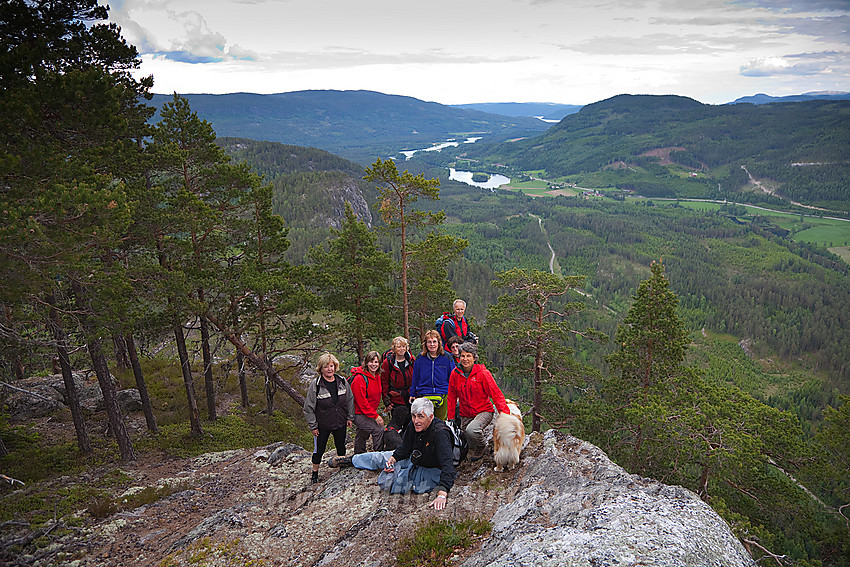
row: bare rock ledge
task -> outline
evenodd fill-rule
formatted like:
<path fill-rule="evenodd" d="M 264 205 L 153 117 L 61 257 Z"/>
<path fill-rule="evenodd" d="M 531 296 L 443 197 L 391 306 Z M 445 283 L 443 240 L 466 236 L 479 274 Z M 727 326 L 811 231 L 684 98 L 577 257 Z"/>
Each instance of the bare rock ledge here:
<path fill-rule="evenodd" d="M 205 565 L 219 565 L 212 558 L 219 555 L 226 565 L 263 561 L 268 565 L 345 565 L 394 566 L 398 543 L 413 533 L 419 521 L 435 516 L 453 518 L 485 517 L 492 520 L 494 530 L 473 549 L 458 553 L 452 560 L 467 567 L 500 566 L 607 566 L 734 567 L 755 565 L 725 522 L 692 492 L 626 473 L 598 448 L 573 436 L 552 432 L 530 435 L 519 468 L 495 474 L 491 456 L 476 463 L 463 463 L 446 509 L 439 513 L 427 507 L 431 496 L 391 496 L 378 490 L 375 472 L 352 469 L 328 469 L 323 463 L 318 484 L 310 485 L 310 454 L 298 446 L 280 443 L 264 448 L 209 454 L 192 459 L 127 470 L 141 487 L 180 482 L 181 491 L 152 504 L 107 519 L 88 529 L 84 539 L 76 541 L 76 565 L 189 565 L 201 547 L 212 550 Z"/>
<path fill-rule="evenodd" d="M 549 431 L 545 434 L 542 449 L 537 457 L 526 461 L 526 471 L 519 483 L 512 501 L 501 506 L 492 518 L 493 532 L 480 551 L 464 563 L 464 567 L 535 565 L 539 566 L 565 565 L 579 567 L 648 565 L 662 567 L 725 567 L 754 565 L 753 561 L 723 520 L 693 492 L 629 474 L 611 461 L 599 448 L 576 438 Z"/>

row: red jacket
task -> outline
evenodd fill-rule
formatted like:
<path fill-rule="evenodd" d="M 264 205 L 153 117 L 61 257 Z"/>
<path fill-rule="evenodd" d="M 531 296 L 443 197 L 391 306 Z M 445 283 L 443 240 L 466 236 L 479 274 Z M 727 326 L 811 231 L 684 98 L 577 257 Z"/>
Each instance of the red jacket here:
<path fill-rule="evenodd" d="M 447 399 L 448 407 L 448 420 L 454 419 L 456 411 L 455 407 L 458 400 L 460 404 L 459 414 L 463 417 L 473 417 L 482 412 L 492 412 L 494 404 L 499 413 L 510 413 L 504 395 L 496 383 L 492 375 L 483 364 L 474 364 L 467 379 L 460 367 L 454 369 L 450 376 Z"/>
<path fill-rule="evenodd" d="M 382 394 L 385 406 L 390 408 L 390 405 L 409 405 L 409 391 L 412 384 L 413 367 L 415 359 L 409 352 L 405 353 L 405 358 L 407 365 L 404 372 L 401 372 L 395 364 L 395 355 L 392 349 L 386 352 L 382 358 L 381 370 L 380 370 L 382 389 Z"/>
<path fill-rule="evenodd" d="M 381 400 L 381 381 L 379 377 L 371 374 L 368 370 L 361 367 L 352 367 L 351 389 L 354 395 L 355 409 L 355 414 L 361 414 L 373 419 L 378 417 L 377 410 Z"/>

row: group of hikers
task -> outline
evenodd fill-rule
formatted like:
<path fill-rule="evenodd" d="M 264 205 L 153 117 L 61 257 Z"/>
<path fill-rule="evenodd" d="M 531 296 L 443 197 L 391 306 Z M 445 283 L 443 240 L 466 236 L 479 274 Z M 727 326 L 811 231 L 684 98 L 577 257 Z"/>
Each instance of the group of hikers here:
<path fill-rule="evenodd" d="M 437 321 L 436 328 L 425 332 L 422 352 L 417 356 L 411 355 L 408 340 L 400 336 L 393 339 L 392 348 L 382 355 L 375 350 L 366 354 L 360 366 L 353 368 L 348 379 L 339 374 L 340 362 L 328 351 L 318 357 L 316 368 L 319 377 L 309 383 L 303 414 L 314 437 L 311 483 L 318 483 L 318 472 L 329 438 L 333 435 L 337 456 L 327 462 L 332 467 L 352 465 L 358 468 L 381 471 L 377 483 L 392 493 L 424 493 L 436 490 L 436 498 L 428 505 L 442 511 L 455 479 L 455 434 L 446 421 L 453 422 L 458 418 L 468 444 L 470 462 L 482 459 L 486 445 L 484 430 L 494 417 L 494 412 L 509 413 L 505 397 L 487 368 L 478 362 L 477 337 L 471 332 L 465 315 L 466 303 L 458 298 L 453 304 L 453 313 L 444 313 Z M 347 427 L 355 425 L 354 457 L 346 457 L 345 442 Z M 379 411 L 382 400 L 390 422 L 385 423 Z M 366 452 L 367 441 L 371 436 L 373 452 Z"/>

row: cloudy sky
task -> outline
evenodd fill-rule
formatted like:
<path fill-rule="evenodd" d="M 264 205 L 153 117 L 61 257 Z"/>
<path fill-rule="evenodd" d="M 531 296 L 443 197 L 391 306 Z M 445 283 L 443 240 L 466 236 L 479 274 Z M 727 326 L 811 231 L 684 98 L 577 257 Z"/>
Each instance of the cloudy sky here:
<path fill-rule="evenodd" d="M 273 93 L 312 89 L 371 90 L 449 104 L 484 102 L 546 102 L 586 104 L 619 94 L 678 94 L 715 104 L 762 92 L 776 96 L 815 91 L 850 91 L 850 0 L 426 0 L 110 0 L 110 19 L 121 26 L 124 37 L 138 48 L 143 60 L 141 75 L 154 75 L 157 93 Z"/>

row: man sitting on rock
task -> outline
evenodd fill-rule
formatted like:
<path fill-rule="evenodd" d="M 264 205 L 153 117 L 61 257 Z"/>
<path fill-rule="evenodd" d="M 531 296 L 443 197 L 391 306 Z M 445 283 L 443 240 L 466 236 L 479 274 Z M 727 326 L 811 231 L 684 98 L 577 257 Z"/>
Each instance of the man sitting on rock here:
<path fill-rule="evenodd" d="M 453 463 L 453 444 L 451 432 L 443 421 L 434 417 L 434 407 L 432 402 L 426 398 L 416 398 L 411 407 L 411 415 L 413 426 L 405 429 L 402 445 L 394 451 L 360 453 L 351 457 L 338 457 L 332 461 L 331 466 L 344 466 L 350 464 L 358 468 L 382 471 L 378 478 L 378 484 L 392 494 L 401 494 L 411 491 L 417 494 L 431 492 L 436 488 L 437 496 L 429 505 L 440 511 L 445 508 L 448 493 L 453 486 L 456 474 Z"/>

